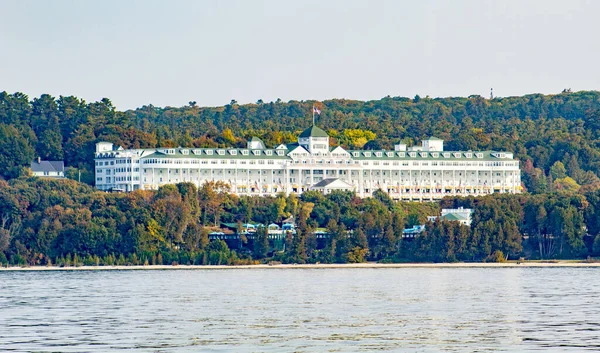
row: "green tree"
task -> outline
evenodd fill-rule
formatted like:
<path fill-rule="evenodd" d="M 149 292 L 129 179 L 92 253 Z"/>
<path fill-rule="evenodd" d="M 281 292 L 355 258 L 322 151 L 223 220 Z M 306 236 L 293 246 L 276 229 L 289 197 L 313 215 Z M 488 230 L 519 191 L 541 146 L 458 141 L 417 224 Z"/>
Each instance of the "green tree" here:
<path fill-rule="evenodd" d="M 567 177 L 566 169 L 563 163 L 559 161 L 556 161 L 552 166 L 550 170 L 551 175 L 554 180 L 561 179 Z"/>
<path fill-rule="evenodd" d="M 263 226 L 259 226 L 255 234 L 255 238 L 253 243 L 253 247 L 254 257 L 258 259 L 264 259 L 267 255 L 269 251 L 269 241 L 268 237 L 267 228 Z"/>
<path fill-rule="evenodd" d="M 27 167 L 34 160 L 34 150 L 29 142 L 21 134 L 17 129 L 12 126 L 3 124 L 0 123 L 0 176 L 6 178 L 13 178 L 17 177 L 23 172 L 23 168 Z"/>

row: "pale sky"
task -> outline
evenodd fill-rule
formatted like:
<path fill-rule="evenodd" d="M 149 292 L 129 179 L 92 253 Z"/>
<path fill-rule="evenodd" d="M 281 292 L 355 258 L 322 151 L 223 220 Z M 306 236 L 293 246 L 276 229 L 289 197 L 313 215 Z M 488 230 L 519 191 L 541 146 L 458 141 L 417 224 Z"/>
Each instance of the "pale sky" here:
<path fill-rule="evenodd" d="M 46 92 L 54 96 L 74 95 L 93 102 L 107 96 L 121 110 L 149 104 L 157 106 L 182 106 L 193 100 L 200 106 L 224 105 L 234 98 L 240 103 L 263 101 L 343 98 L 365 100 L 378 99 L 388 95 L 412 97 L 416 95 L 436 97 L 479 95 L 488 96 L 492 87 L 496 96 L 508 96 L 532 93 L 558 93 L 566 87 L 575 91 L 600 89 L 600 1 L 508 0 L 405 1 L 395 0 L 240 0 L 236 1 L 72 0 L 0 0 L 0 91 L 27 93 L 32 98 Z"/>

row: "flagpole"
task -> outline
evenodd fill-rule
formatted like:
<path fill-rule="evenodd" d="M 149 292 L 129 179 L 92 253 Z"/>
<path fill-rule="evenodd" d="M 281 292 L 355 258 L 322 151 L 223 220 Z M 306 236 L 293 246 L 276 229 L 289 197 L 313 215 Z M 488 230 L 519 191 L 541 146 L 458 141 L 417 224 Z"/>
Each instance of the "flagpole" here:
<path fill-rule="evenodd" d="M 313 103 L 312 116 L 313 124 L 311 125 L 315 126 L 315 107 Z"/>

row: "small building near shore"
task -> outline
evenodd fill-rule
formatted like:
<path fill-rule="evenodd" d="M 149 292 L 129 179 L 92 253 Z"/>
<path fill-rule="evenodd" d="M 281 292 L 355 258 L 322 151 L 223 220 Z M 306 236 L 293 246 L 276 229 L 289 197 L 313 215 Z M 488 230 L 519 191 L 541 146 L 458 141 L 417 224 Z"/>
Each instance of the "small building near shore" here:
<path fill-rule="evenodd" d="M 403 238 L 414 238 L 419 235 L 424 231 L 425 231 L 425 225 L 416 225 L 412 227 L 404 229 L 402 235 Z"/>
<path fill-rule="evenodd" d="M 455 221 L 459 222 L 464 225 L 470 226 L 472 221 L 471 216 L 473 212 L 473 209 L 470 209 L 461 207 L 454 209 L 442 209 L 441 214 L 441 219 L 447 221 Z M 428 219 L 429 221 L 434 222 L 439 217 L 435 216 L 429 216 Z"/>

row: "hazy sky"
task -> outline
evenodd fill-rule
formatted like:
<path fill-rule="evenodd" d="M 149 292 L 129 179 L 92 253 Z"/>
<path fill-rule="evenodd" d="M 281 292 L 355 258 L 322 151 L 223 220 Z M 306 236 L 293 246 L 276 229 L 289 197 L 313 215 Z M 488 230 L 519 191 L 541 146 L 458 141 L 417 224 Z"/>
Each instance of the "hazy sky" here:
<path fill-rule="evenodd" d="M 600 88 L 600 1 L 554 0 L 526 1 L 449 1 L 260 0 L 218 1 L 153 1 L 147 0 L 55 1 L 0 0 L 0 91 L 23 92 L 32 97 L 45 93 L 55 95 L 74 95 L 92 102 L 108 96 L 120 110 L 150 104 L 161 106 L 182 106 L 193 100 L 202 106 L 224 105 L 234 98 L 241 103 L 257 101 L 344 98 L 367 100 L 387 96 L 423 96 L 440 97 L 478 94 L 488 97 L 492 86 L 497 97 L 532 93 L 559 93 L 562 89 L 595 90 Z"/>

